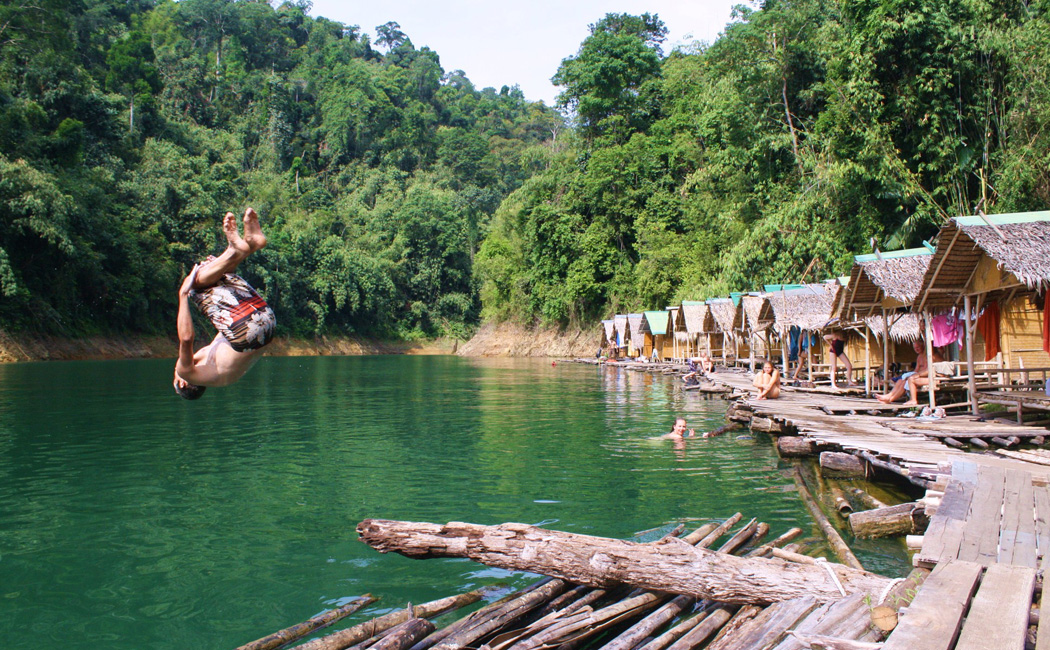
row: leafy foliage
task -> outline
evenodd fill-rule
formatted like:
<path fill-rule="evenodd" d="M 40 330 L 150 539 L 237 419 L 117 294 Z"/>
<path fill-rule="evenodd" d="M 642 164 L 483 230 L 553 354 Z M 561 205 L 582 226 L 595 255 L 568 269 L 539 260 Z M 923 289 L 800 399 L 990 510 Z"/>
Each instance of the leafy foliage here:
<path fill-rule="evenodd" d="M 241 268 L 279 312 L 283 330 L 303 334 L 352 331 L 389 336 L 469 335 L 481 308 L 472 269 L 474 255 L 500 201 L 538 168 L 530 149 L 543 146 L 562 121 L 552 109 L 525 101 L 517 89 L 476 89 L 461 71 L 446 75 L 435 52 L 416 48 L 395 22 L 377 27 L 377 52 L 357 27 L 308 16 L 309 2 L 271 3 L 245 0 L 119 0 L 15 2 L 0 5 L 0 325 L 74 334 L 95 330 L 159 331 L 172 329 L 178 280 L 196 261 L 220 248 L 220 215 L 252 204 L 263 215 L 271 245 Z"/>
<path fill-rule="evenodd" d="M 791 282 L 843 274 L 873 236 L 884 250 L 918 244 L 951 215 L 1047 208 L 1050 198 L 1050 122 L 1047 67 L 1050 61 L 1046 2 L 1006 4 L 990 0 L 870 0 L 842 3 L 820 0 L 766 0 L 757 8 L 737 7 L 734 20 L 715 43 L 662 55 L 657 48 L 664 32 L 656 17 L 611 14 L 594 25 L 577 55 L 564 60 L 554 80 L 565 88 L 558 101 L 575 112 L 578 138 L 548 158 L 547 167 L 510 196 L 499 209 L 476 263 L 485 313 L 491 317 L 582 324 L 618 312 L 661 307 L 673 301 L 759 288 L 764 283 Z"/>

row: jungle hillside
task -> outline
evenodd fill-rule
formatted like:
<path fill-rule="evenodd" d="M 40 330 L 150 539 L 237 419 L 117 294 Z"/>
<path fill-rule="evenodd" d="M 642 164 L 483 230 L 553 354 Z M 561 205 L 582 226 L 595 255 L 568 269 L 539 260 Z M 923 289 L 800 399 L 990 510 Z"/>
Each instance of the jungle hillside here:
<path fill-rule="evenodd" d="M 596 16 L 588 37 L 550 74 L 562 90 L 555 107 L 528 101 L 509 78 L 501 89 L 474 87 L 465 71 L 443 69 L 438 52 L 416 47 L 395 20 L 374 28 L 374 38 L 357 26 L 312 16 L 309 0 L 1 0 L 0 5 L 0 328 L 72 336 L 94 333 L 157 333 L 173 329 L 179 280 L 202 256 L 220 251 L 220 215 L 252 205 L 262 215 L 270 243 L 241 269 L 277 312 L 283 333 L 302 336 L 349 333 L 388 338 L 467 337 L 483 319 L 575 326 L 617 313 L 756 288 L 765 283 L 823 279 L 846 272 L 854 254 L 917 245 L 950 216 L 1050 208 L 1050 25 L 1047 1 L 923 0 L 770 1 L 740 6 L 719 40 L 666 51 L 666 27 L 656 14 Z"/>

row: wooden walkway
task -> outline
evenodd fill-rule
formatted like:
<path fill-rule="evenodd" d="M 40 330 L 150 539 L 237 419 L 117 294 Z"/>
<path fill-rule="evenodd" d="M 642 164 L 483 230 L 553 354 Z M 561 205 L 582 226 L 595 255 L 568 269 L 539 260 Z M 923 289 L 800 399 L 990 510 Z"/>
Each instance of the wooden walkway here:
<path fill-rule="evenodd" d="M 734 372 L 717 373 L 716 380 L 746 395 L 740 401 L 755 415 L 795 428 L 799 434 L 831 448 L 849 452 L 944 493 L 937 508 L 926 508 L 931 519 L 914 564 L 933 570 L 882 646 L 883 650 L 923 650 L 1024 649 L 1028 640 L 1032 606 L 1040 611 L 1035 650 L 1050 650 L 1050 599 L 1043 599 L 1036 593 L 1037 577 L 1050 563 L 1050 454 L 1041 450 L 968 453 L 945 446 L 943 439 L 1037 438 L 1048 431 L 999 421 L 985 422 L 963 415 L 931 420 L 890 417 L 894 412 L 875 401 L 833 394 L 819 394 L 786 387 L 777 400 L 754 400 L 749 376 Z M 841 639 L 868 640 L 836 627 L 833 635 Z"/>
<path fill-rule="evenodd" d="M 1050 481 L 1050 465 L 989 453 L 970 453 L 951 448 L 940 440 L 952 436 L 963 439 L 1014 436 L 1038 435 L 1040 430 L 997 422 L 977 421 L 969 416 L 953 416 L 936 421 L 885 416 L 886 410 L 877 400 L 825 393 L 815 394 L 809 391 L 784 387 L 780 398 L 773 400 L 755 400 L 750 376 L 737 372 L 718 372 L 713 379 L 747 395 L 739 400 L 756 415 L 796 428 L 798 435 L 812 439 L 825 446 L 857 455 L 878 466 L 896 472 L 922 487 L 945 486 L 951 474 L 952 463 L 959 461 L 1006 470 L 1011 469 L 1029 472 L 1038 484 L 1045 485 Z M 896 413 L 892 406 L 888 413 Z"/>

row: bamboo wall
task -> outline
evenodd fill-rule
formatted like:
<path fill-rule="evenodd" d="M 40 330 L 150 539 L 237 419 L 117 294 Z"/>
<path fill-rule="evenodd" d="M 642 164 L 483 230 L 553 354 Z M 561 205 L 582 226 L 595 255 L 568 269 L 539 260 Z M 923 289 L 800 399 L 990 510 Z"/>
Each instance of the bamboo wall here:
<path fill-rule="evenodd" d="M 1050 367 L 1050 356 L 1043 350 L 1041 336 L 1042 314 L 1027 297 L 1014 299 L 1001 307 L 1000 337 L 1005 367 L 1018 369 L 1023 361 L 1024 367 Z M 981 358 L 981 353 L 977 352 L 974 357 Z"/>

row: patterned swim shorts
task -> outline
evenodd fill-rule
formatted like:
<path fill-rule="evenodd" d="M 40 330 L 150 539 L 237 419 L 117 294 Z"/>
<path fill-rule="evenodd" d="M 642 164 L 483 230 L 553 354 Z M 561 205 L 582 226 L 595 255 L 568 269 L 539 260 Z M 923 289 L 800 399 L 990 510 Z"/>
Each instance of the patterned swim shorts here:
<path fill-rule="evenodd" d="M 225 274 L 217 284 L 201 291 L 190 291 L 189 296 L 201 311 L 230 344 L 235 351 L 242 352 L 261 348 L 271 341 L 276 324 L 275 315 L 271 308 L 243 278 L 234 274 Z"/>

